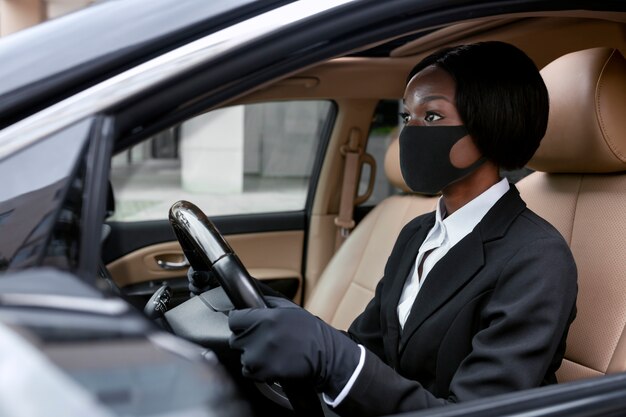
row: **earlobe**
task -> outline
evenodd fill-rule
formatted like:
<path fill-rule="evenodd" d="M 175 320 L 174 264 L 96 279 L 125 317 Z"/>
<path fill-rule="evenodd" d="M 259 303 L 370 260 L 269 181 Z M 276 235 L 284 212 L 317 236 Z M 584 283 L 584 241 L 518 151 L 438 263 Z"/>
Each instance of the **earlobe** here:
<path fill-rule="evenodd" d="M 482 157 L 482 154 L 474 142 L 470 135 L 466 135 L 455 143 L 450 150 L 449 156 L 450 162 L 455 168 L 462 169 L 469 167 Z"/>

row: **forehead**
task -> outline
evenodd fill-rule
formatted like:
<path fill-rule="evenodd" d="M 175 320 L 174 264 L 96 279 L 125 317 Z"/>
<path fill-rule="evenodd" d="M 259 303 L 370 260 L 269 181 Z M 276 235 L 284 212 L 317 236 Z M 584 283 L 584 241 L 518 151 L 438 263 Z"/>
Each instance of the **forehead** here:
<path fill-rule="evenodd" d="M 455 82 L 452 76 L 444 70 L 436 66 L 429 66 L 424 69 L 411 78 L 405 90 L 404 100 L 421 99 L 431 95 L 438 95 L 446 97 L 452 101 L 455 95 Z"/>

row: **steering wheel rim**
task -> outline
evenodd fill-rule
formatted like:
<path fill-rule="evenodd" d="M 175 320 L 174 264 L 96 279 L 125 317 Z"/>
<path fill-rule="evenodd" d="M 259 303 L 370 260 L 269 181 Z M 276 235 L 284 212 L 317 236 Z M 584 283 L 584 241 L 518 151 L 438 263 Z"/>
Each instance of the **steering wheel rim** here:
<path fill-rule="evenodd" d="M 264 308 L 268 306 L 255 282 L 250 276 L 240 260 L 215 226 L 198 207 L 188 201 L 179 201 L 170 207 L 169 219 L 179 242 L 191 266 L 196 270 L 214 270 L 218 280 L 236 309 L 251 308 Z"/>
<path fill-rule="evenodd" d="M 169 213 L 169 220 L 186 257 L 192 267 L 196 270 L 213 270 L 220 284 L 236 309 L 253 308 L 267 308 L 267 304 L 255 281 L 216 227 L 200 209 L 192 203 L 182 200 L 172 204 Z M 316 393 L 310 385 L 300 381 L 287 381 L 281 384 L 284 394 L 277 391 L 276 384 L 256 383 L 260 391 L 269 398 L 281 405 L 294 410 L 298 415 L 307 416 L 324 416 L 323 411 Z M 288 404 L 284 402 L 286 396 Z"/>

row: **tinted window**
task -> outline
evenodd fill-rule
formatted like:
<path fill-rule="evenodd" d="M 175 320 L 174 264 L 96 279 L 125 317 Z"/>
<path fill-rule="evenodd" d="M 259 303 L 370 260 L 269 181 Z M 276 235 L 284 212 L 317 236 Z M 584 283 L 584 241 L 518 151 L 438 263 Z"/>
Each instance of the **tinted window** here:
<path fill-rule="evenodd" d="M 0 269 L 25 267 L 34 265 L 41 260 L 52 230 L 63 215 L 59 210 L 66 197 L 73 174 L 87 138 L 92 123 L 90 118 L 40 141 L 31 146 L 12 155 L 0 163 L 0 178 L 10 179 L 0 187 L 0 260 Z M 68 255 L 65 249 L 56 254 L 62 258 Z M 67 258 L 60 263 L 67 266 Z"/>

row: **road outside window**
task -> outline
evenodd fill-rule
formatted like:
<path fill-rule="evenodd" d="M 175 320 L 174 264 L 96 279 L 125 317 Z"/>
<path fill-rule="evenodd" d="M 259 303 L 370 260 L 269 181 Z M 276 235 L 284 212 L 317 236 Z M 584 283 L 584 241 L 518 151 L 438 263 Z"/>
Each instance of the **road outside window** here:
<path fill-rule="evenodd" d="M 163 132 L 115 156 L 112 161 L 111 178 L 117 208 L 111 220 L 122 221 L 136 221 L 166 219 L 170 205 L 181 198 L 195 203 L 209 216 L 272 212 L 296 211 L 304 209 L 315 156 L 323 134 L 334 113 L 332 103 L 328 101 L 291 101 L 265 103 L 230 107 L 209 112 L 191 119 L 172 129 Z"/>

